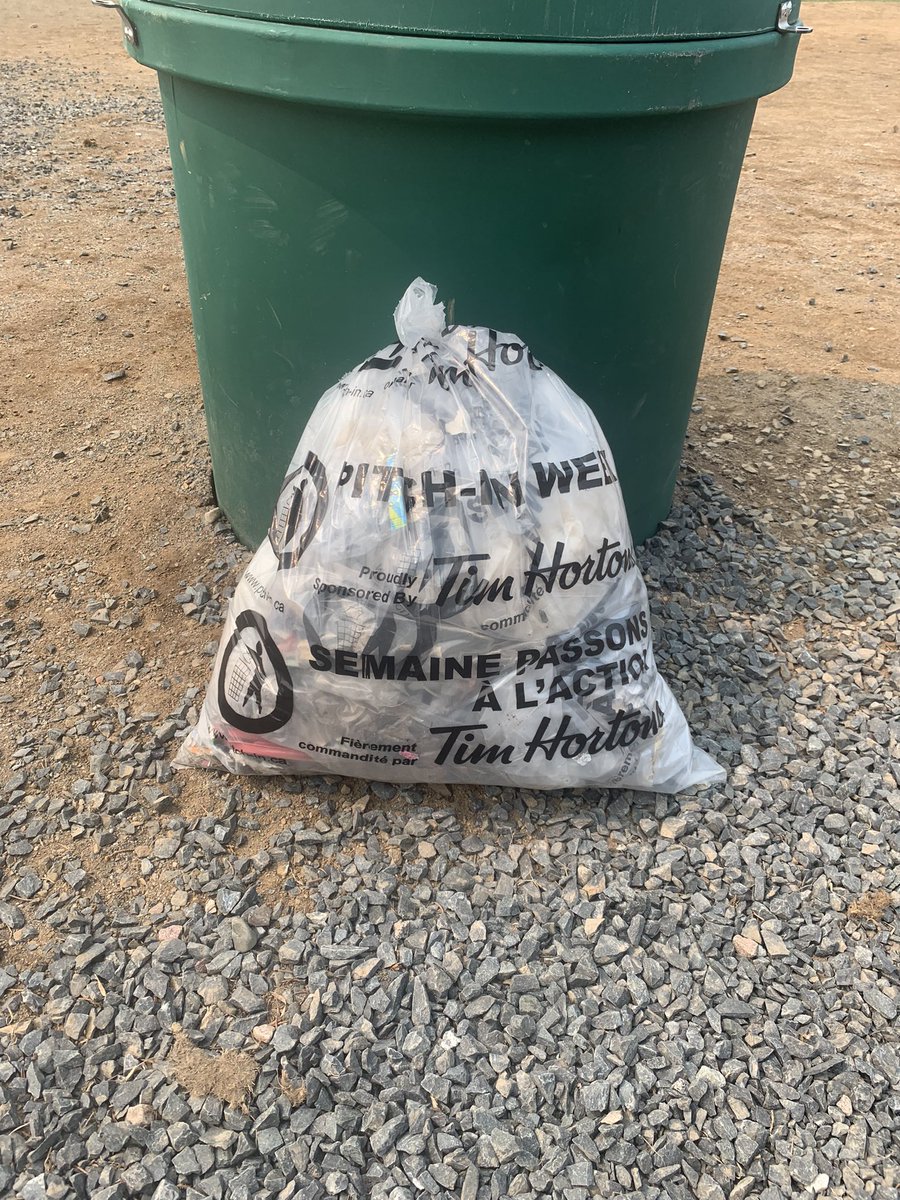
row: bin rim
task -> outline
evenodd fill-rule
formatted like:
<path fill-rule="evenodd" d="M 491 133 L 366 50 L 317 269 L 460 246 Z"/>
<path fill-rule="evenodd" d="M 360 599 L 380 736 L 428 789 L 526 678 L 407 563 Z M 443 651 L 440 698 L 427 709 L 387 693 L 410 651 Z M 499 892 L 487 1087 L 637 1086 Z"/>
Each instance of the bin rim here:
<path fill-rule="evenodd" d="M 121 5 L 135 35 L 124 40 L 131 57 L 163 74 L 234 91 L 327 107 L 354 108 L 435 117 L 560 119 L 662 115 L 740 103 L 775 91 L 789 81 L 799 38 L 777 32 L 730 38 L 664 42 L 545 42 L 427 37 L 361 32 L 248 19 L 161 4 L 154 0 L 122 0 Z"/>
<path fill-rule="evenodd" d="M 469 39 L 599 42 L 696 40 L 749 35 L 773 31 L 777 27 L 780 0 L 683 0 L 660 4 L 658 0 L 607 0 L 594 4 L 538 0 L 507 0 L 503 3 L 486 3 L 482 0 L 419 0 L 361 0 L 151 0 L 160 5 L 247 19 L 376 33 Z M 793 19 L 799 16 L 799 0 L 792 0 Z"/>

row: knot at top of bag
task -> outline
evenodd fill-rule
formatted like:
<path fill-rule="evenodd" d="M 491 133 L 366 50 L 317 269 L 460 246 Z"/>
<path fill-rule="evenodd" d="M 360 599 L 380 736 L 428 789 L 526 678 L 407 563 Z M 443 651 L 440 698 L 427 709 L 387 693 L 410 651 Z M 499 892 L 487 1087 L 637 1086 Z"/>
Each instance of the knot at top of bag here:
<path fill-rule="evenodd" d="M 445 312 L 444 305 L 436 302 L 437 288 L 420 277 L 410 284 L 394 311 L 394 318 L 398 341 L 404 346 L 412 347 L 424 338 L 436 342 L 441 338 L 445 325 Z"/>

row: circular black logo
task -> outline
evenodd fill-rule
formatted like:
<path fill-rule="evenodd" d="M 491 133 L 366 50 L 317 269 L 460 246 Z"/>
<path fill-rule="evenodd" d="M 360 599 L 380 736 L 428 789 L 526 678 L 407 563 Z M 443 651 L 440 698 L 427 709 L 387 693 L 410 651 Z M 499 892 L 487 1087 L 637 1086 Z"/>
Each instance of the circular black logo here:
<path fill-rule="evenodd" d="M 271 547 L 278 559 L 279 569 L 290 569 L 295 566 L 320 527 L 328 504 L 328 482 L 324 465 L 311 450 L 301 467 L 290 473 L 284 480 L 276 505 L 268 535 Z"/>
<path fill-rule="evenodd" d="M 270 733 L 284 726 L 291 718 L 293 711 L 293 691 L 290 675 L 282 655 L 272 639 L 264 618 L 253 610 L 246 610 L 237 615 L 234 631 L 225 649 L 218 676 L 217 691 L 218 706 L 224 718 L 235 728 L 248 733 Z"/>

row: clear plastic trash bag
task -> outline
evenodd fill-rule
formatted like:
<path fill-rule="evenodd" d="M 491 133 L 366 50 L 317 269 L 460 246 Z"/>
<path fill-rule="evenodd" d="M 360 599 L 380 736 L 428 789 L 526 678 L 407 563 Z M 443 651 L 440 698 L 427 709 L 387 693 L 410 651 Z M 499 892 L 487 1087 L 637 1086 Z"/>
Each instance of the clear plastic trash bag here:
<path fill-rule="evenodd" d="M 515 336 L 486 328 L 446 326 L 433 286 L 419 279 L 406 292 L 395 313 L 397 341 L 349 373 L 321 398 L 290 463 L 268 533 L 235 591 L 200 719 L 179 751 L 175 765 L 216 767 L 240 774 L 344 774 L 388 781 L 507 784 L 534 788 L 625 787 L 671 793 L 724 779 L 724 772 L 693 743 L 684 716 L 655 665 L 647 593 L 638 568 L 611 451 L 590 409 Z"/>

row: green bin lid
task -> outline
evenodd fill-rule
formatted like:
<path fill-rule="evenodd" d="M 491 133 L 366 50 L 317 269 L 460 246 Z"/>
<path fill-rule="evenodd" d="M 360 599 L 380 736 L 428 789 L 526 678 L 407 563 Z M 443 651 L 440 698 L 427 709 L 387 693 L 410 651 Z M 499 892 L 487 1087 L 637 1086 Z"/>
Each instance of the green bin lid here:
<path fill-rule="evenodd" d="M 743 36 L 775 31 L 780 0 L 155 0 L 169 6 L 279 23 L 303 24 L 358 31 L 476 39 L 589 42 L 594 41 L 673 41 Z"/>

